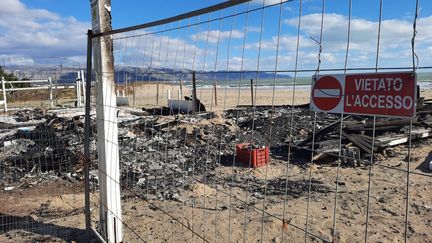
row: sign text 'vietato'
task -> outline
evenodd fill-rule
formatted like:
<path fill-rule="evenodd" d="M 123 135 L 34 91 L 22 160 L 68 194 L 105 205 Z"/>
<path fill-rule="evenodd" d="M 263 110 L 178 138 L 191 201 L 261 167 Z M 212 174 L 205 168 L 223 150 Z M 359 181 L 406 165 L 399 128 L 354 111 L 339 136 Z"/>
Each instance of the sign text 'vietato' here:
<path fill-rule="evenodd" d="M 416 91 L 416 80 L 415 73 L 411 72 L 402 72 L 398 73 L 373 73 L 369 74 L 331 75 L 319 75 L 313 76 L 312 82 L 311 103 L 311 110 L 335 113 L 341 113 L 399 117 L 411 117 L 415 116 Z"/>

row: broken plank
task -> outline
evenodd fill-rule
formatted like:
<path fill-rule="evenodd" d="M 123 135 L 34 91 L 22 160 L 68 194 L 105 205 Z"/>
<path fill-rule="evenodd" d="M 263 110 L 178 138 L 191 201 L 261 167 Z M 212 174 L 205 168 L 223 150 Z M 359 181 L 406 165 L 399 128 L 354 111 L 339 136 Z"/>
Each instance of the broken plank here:
<path fill-rule="evenodd" d="M 340 124 L 340 120 L 338 120 L 325 127 L 315 133 L 315 138 L 316 138 L 321 135 L 327 133 Z M 312 136 L 309 136 L 309 137 L 297 144 L 297 146 L 303 146 L 308 143 L 310 143 L 312 140 Z M 351 117 L 350 115 L 343 117 L 343 120 L 345 120 Z"/>
<path fill-rule="evenodd" d="M 407 134 L 395 134 L 397 135 L 383 136 L 376 137 L 376 145 L 381 148 L 389 147 L 398 145 L 406 143 L 409 141 L 409 135 Z M 430 137 L 432 136 L 432 129 L 429 129 L 422 128 L 418 129 L 415 129 L 411 131 L 411 137 L 413 140 L 418 139 Z"/>
<path fill-rule="evenodd" d="M 359 147 L 365 151 L 370 154 L 372 154 L 371 145 L 371 144 L 365 141 L 360 137 L 356 135 L 350 135 L 344 132 L 342 132 L 343 137 L 344 137 L 349 140 L 354 144 Z M 374 152 L 376 149 L 377 148 L 374 148 Z"/>
<path fill-rule="evenodd" d="M 159 129 L 159 130 L 169 126 L 172 125 L 176 124 L 179 122 L 176 120 L 172 120 L 174 121 L 170 121 L 163 123 L 161 123 L 153 125 L 153 127 L 151 128 Z"/>

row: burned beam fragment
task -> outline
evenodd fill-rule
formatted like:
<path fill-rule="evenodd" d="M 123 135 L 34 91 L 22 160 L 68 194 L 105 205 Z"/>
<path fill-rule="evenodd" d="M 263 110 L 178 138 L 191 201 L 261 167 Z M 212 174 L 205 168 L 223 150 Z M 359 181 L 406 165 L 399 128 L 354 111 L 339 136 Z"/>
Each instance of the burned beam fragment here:
<path fill-rule="evenodd" d="M 338 120 L 319 130 L 315 133 L 315 138 L 317 138 L 323 135 L 328 133 L 328 132 L 332 131 L 338 127 L 340 123 L 340 120 Z M 309 136 L 309 137 L 297 144 L 297 146 L 303 146 L 311 142 L 312 142 L 313 137 L 311 136 Z M 343 120 L 346 120 L 350 118 L 351 117 L 350 115 L 344 117 Z"/>
<path fill-rule="evenodd" d="M 372 152 L 371 147 L 372 149 L 372 144 L 364 139 L 359 135 L 355 135 L 353 134 L 351 135 L 344 132 L 342 132 L 342 136 L 353 143 L 357 146 L 365 151 L 370 154 L 372 154 Z M 376 151 L 376 148 L 374 148 L 374 151 Z"/>

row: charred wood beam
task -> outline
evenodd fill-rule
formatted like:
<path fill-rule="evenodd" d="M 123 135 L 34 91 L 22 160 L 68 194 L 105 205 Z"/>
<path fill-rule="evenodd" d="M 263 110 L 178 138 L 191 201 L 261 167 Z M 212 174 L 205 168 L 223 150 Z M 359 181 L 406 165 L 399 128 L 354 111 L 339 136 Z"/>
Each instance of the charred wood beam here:
<path fill-rule="evenodd" d="M 357 135 L 350 135 L 344 132 L 342 132 L 342 136 L 353 143 L 354 144 L 365 151 L 370 154 L 372 154 L 372 149 L 371 151 L 372 144 L 367 141 L 364 140 L 361 136 Z M 374 151 L 376 151 L 377 150 L 375 146 Z"/>
<path fill-rule="evenodd" d="M 325 127 L 320 130 L 319 130 L 315 133 L 315 137 L 317 138 L 322 135 L 327 133 L 333 130 L 340 125 L 340 120 L 338 120 Z M 303 146 L 311 142 L 312 142 L 312 136 L 309 136 L 309 137 L 297 144 L 297 146 Z M 344 117 L 343 120 L 346 120 L 350 118 L 351 117 L 350 115 Z"/>

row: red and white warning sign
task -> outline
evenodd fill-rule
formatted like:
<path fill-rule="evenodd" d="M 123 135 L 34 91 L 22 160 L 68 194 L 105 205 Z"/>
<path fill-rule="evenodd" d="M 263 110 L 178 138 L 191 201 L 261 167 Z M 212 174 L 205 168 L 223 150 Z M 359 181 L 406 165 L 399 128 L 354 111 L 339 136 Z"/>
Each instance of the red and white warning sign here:
<path fill-rule="evenodd" d="M 416 77 L 414 72 L 401 72 L 397 73 L 380 73 L 343 75 L 339 74 L 333 75 L 313 75 L 310 108 L 314 111 L 353 114 L 401 117 L 415 117 L 416 91 Z"/>

